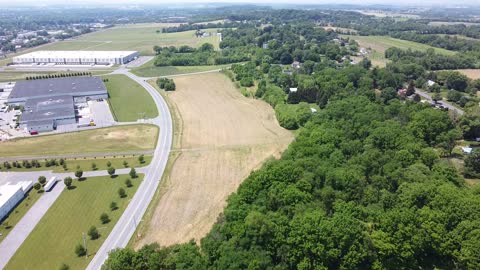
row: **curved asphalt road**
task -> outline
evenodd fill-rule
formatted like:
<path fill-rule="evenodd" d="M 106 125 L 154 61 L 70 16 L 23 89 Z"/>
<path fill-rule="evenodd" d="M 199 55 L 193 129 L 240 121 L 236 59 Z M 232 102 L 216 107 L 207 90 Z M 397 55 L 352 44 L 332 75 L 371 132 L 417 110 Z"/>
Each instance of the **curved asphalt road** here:
<path fill-rule="evenodd" d="M 144 79 L 130 73 L 127 69 L 121 68 L 113 73 L 126 75 L 144 87 L 153 98 L 159 113 L 159 117 L 155 118 L 153 122 L 160 128 L 157 144 L 152 161 L 145 172 L 145 176 L 144 180 L 140 186 L 123 214 L 87 268 L 89 270 L 100 270 L 110 251 L 117 248 L 122 248 L 126 246 L 134 233 L 139 222 L 143 216 L 149 204 L 152 199 L 160 181 L 167 163 L 172 142 L 172 122 L 170 113 L 167 105 L 165 101 L 155 88 L 148 84 Z"/>

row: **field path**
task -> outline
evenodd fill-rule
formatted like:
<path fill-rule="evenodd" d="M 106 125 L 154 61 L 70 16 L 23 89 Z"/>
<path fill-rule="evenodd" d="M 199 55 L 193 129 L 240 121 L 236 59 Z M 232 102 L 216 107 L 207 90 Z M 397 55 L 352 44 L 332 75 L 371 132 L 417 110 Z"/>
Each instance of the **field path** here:
<path fill-rule="evenodd" d="M 278 125 L 272 107 L 262 101 L 242 96 L 229 79 L 222 73 L 209 73 L 178 77 L 174 79 L 177 86 L 177 91 L 167 93 L 173 115 L 177 115 L 175 133 L 177 137 L 172 150 L 176 158 L 170 173 L 164 181 L 160 190 L 162 194 L 144 233 L 134 246 L 139 247 L 145 244 L 156 242 L 163 246 L 184 242 L 194 239 L 198 240 L 208 232 L 225 206 L 228 195 L 235 191 L 243 179 L 253 170 L 259 167 L 268 157 L 278 157 L 293 139 L 293 135 Z"/>

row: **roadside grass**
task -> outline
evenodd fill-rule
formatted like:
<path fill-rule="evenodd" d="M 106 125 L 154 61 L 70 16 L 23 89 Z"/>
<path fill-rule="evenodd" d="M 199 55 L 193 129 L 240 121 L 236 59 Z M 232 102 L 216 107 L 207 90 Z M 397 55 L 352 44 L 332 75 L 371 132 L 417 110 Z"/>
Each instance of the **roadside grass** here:
<path fill-rule="evenodd" d="M 138 160 L 138 155 L 121 155 L 117 156 L 104 156 L 92 158 L 91 157 L 85 158 L 72 158 L 64 159 L 67 166 L 66 170 L 60 165 L 45 167 L 45 160 L 39 160 L 41 167 L 37 168 L 27 168 L 23 167 L 19 168 L 12 167 L 11 169 L 6 169 L 0 162 L 0 171 L 15 171 L 20 172 L 37 171 L 41 171 L 66 172 L 74 172 L 79 167 L 84 171 L 93 171 L 92 164 L 95 163 L 97 170 L 108 170 L 107 162 L 111 162 L 111 166 L 117 169 L 124 168 L 124 161 L 128 162 L 128 167 L 134 168 L 138 168 L 143 167 L 149 165 L 153 157 L 152 155 L 144 155 L 144 163 L 140 163 Z M 20 160 L 20 166 L 22 163 Z M 59 159 L 57 159 L 58 164 Z"/>
<path fill-rule="evenodd" d="M 109 94 L 109 102 L 112 113 L 118 122 L 129 122 L 136 121 L 143 118 L 154 118 L 158 116 L 158 111 L 154 102 L 154 101 L 147 91 L 140 85 L 136 82 L 124 75 L 119 74 L 117 75 L 111 75 L 103 76 L 101 77 L 108 80 L 105 84 Z"/>
<path fill-rule="evenodd" d="M 117 152 L 126 152 L 154 150 L 159 132 L 158 127 L 148 124 L 136 124 L 130 125 L 116 126 L 75 132 L 16 139 L 0 143 L 0 157 L 16 157 L 64 155 L 80 153 L 105 153 L 105 155 L 110 155 Z"/>
<path fill-rule="evenodd" d="M 152 60 L 139 67 L 131 69 L 131 72 L 141 77 L 154 77 L 175 75 L 182 74 L 200 72 L 206 71 L 226 68 L 231 66 L 231 64 L 222 65 L 200 66 L 162 66 L 162 67 L 154 65 L 154 60 Z"/>
<path fill-rule="evenodd" d="M 146 233 L 148 229 L 156 208 L 160 200 L 167 190 L 168 186 L 171 184 L 170 181 L 171 172 L 176 161 L 182 153 L 178 151 L 179 152 L 170 152 L 166 167 L 161 179 L 160 183 L 142 219 L 142 222 L 138 225 L 133 237 L 130 240 L 127 246 L 134 249 L 138 244 L 138 242 Z M 163 96 L 172 115 L 173 135 L 172 149 L 177 149 L 181 147 L 181 136 L 183 121 L 179 112 L 174 103 L 171 102 L 165 91 L 159 89 L 154 80 L 147 81 Z"/>
<path fill-rule="evenodd" d="M 43 190 L 39 191 L 32 188 L 25 196 L 23 200 L 16 206 L 4 220 L 0 222 L 0 242 L 2 242 L 21 219 L 26 213 L 40 197 L 43 193 Z"/>
<path fill-rule="evenodd" d="M 132 179 L 133 187 L 127 188 L 124 182 L 129 176 L 119 176 L 113 179 L 108 176 L 100 177 L 93 177 L 82 181 L 74 180 L 72 190 L 65 189 L 34 229 L 9 262 L 5 269 L 29 269 L 44 270 L 57 269 L 64 263 L 72 269 L 85 269 L 88 264 L 109 234 L 127 206 L 143 178 L 143 174 L 136 179 Z M 77 244 L 83 244 L 83 233 L 87 232 L 91 226 L 96 226 L 100 234 L 100 238 L 92 240 L 86 235 L 87 243 L 88 257 L 78 257 L 74 251 Z M 101 224 L 99 217 L 103 213 L 107 213 L 111 221 L 106 224 Z M 126 198 L 120 198 L 117 192 L 119 188 L 124 188 L 127 194 Z M 118 210 L 111 211 L 110 202 L 117 202 Z"/>

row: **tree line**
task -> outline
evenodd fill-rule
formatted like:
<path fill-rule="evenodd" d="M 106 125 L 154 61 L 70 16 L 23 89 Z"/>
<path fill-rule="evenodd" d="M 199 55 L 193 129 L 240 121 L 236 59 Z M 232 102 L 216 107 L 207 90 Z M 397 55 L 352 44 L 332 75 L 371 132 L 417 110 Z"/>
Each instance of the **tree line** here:
<path fill-rule="evenodd" d="M 408 85 L 407 92 L 414 96 L 415 86 L 434 78 L 431 71 L 450 65 L 441 61 L 453 61 L 455 66 L 468 65 L 469 60 L 460 55 L 442 56 L 431 51 L 421 52 L 392 49 L 387 52 L 393 63 L 384 68 L 373 67 L 367 58 L 354 65 L 341 59 L 351 52 L 331 40 L 336 36 L 305 22 L 309 20 L 321 20 L 322 14 L 315 11 L 275 11 L 263 13 L 264 18 L 276 18 L 271 26 L 259 28 L 252 26 L 225 31 L 223 50 L 238 48 L 252 53 L 252 60 L 232 67 L 226 74 L 243 87 L 256 87 L 255 96 L 272 105 L 282 126 L 293 129 L 301 127 L 295 140 L 278 160 L 270 160 L 260 169 L 251 173 L 228 199 L 226 207 L 209 233 L 197 244 L 193 242 L 165 247 L 155 244 L 147 245 L 137 251 L 128 248 L 111 251 L 103 269 L 111 269 L 421 269 L 480 269 L 480 239 L 477 233 L 480 227 L 480 186 L 469 187 L 460 172 L 444 158 L 450 157 L 458 139 L 480 136 L 480 113 L 467 112 L 465 117 L 451 116 L 447 113 L 420 102 L 418 98 L 409 99 L 398 95 L 398 90 Z M 438 83 L 466 90 L 476 85 L 455 74 L 436 74 Z M 472 156 L 466 163 L 471 172 L 480 172 L 480 157 Z M 315 113 L 309 109 L 312 104 L 321 108 Z M 299 66 L 291 66 L 294 60 L 300 62 Z M 399 28 L 410 24 L 399 22 Z M 260 16 L 254 11 L 250 18 Z M 469 111 L 479 106 L 468 106 Z"/>
<path fill-rule="evenodd" d="M 42 79 L 59 78 L 69 77 L 84 76 L 92 76 L 92 73 L 90 72 L 77 72 L 73 73 L 68 73 L 52 74 L 40 75 L 32 76 L 28 76 L 27 75 L 26 80 L 35 80 Z"/>

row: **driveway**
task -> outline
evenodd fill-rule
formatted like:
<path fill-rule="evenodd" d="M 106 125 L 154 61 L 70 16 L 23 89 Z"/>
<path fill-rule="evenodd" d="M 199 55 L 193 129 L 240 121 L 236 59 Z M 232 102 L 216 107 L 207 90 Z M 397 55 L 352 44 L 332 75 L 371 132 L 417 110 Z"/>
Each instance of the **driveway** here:
<path fill-rule="evenodd" d="M 436 102 L 439 104 L 444 107 L 447 108 L 451 111 L 453 111 L 459 114 L 459 115 L 463 115 L 464 113 L 464 111 L 463 110 L 452 105 L 442 100 Z M 422 97 L 427 100 L 431 102 L 434 102 L 432 98 L 429 93 L 426 92 L 419 89 L 415 89 L 415 93 L 419 94 Z"/>

